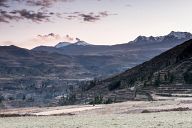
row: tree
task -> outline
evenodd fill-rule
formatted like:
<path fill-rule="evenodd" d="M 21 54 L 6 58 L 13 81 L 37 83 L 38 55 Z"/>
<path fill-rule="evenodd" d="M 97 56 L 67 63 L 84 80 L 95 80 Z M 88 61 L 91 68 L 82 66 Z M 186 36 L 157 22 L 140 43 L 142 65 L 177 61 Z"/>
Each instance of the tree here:
<path fill-rule="evenodd" d="M 0 95 L 0 102 L 1 104 L 4 99 L 4 97 Z"/>
<path fill-rule="evenodd" d="M 173 82 L 175 78 L 173 74 L 171 74 L 170 77 L 170 83 L 174 83 Z"/>
<path fill-rule="evenodd" d="M 111 91 L 119 88 L 121 84 L 121 82 L 119 81 L 115 81 L 113 82 L 108 85 L 108 89 Z"/>
<path fill-rule="evenodd" d="M 109 98 L 103 103 L 105 104 L 109 104 L 113 103 L 113 100 L 110 98 Z"/>
<path fill-rule="evenodd" d="M 102 104 L 103 102 L 103 97 L 101 96 L 96 96 L 93 101 L 92 101 L 88 104 L 94 104 L 92 105 L 97 104 Z"/>
<path fill-rule="evenodd" d="M 187 73 L 184 74 L 184 79 L 187 84 L 192 84 L 192 73 L 187 72 Z"/>

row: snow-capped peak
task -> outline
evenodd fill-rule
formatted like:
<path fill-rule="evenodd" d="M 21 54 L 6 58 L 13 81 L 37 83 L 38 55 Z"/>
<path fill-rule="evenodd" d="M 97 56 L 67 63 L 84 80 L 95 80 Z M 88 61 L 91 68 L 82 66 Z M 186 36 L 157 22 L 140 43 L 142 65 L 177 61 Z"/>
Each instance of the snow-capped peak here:
<path fill-rule="evenodd" d="M 165 38 L 163 36 L 157 37 L 149 36 L 151 37 L 142 36 L 140 36 L 136 38 L 133 42 L 147 41 L 148 42 L 155 42 L 153 41 L 159 42 L 163 40 Z"/>
<path fill-rule="evenodd" d="M 192 36 L 190 33 L 186 32 L 177 32 L 173 31 L 169 34 L 167 35 L 172 36 L 173 36 L 179 39 L 182 39 L 187 37 L 188 36 Z"/>
<path fill-rule="evenodd" d="M 64 47 L 70 45 L 72 43 L 66 42 L 60 42 L 54 47 L 59 48 Z"/>
<path fill-rule="evenodd" d="M 76 41 L 78 42 L 74 43 L 74 45 L 79 45 L 83 46 L 92 45 L 84 41 Z"/>
<path fill-rule="evenodd" d="M 133 43 L 141 43 L 145 42 L 150 43 L 150 42 L 154 43 L 155 42 L 159 42 L 163 41 L 166 37 L 170 36 L 178 39 L 192 39 L 192 34 L 188 32 L 177 32 L 173 31 L 167 35 L 163 36 L 159 36 L 155 37 L 151 36 L 150 37 L 142 36 L 138 36 L 134 41 L 130 41 Z"/>
<path fill-rule="evenodd" d="M 88 43 L 79 39 L 80 38 L 76 38 L 77 42 L 76 41 L 73 45 L 85 46 L 92 45 Z"/>

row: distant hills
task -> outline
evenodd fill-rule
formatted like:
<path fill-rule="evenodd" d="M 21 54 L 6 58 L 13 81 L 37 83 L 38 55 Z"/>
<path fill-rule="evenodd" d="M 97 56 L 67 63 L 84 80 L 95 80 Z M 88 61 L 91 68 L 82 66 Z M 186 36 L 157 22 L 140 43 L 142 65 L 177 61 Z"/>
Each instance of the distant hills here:
<path fill-rule="evenodd" d="M 61 42 L 54 47 L 41 46 L 35 48 L 31 50 L 34 51 L 44 51 L 50 53 L 57 53 L 65 55 L 74 56 L 76 56 L 78 61 L 83 65 L 83 67 L 87 68 L 91 71 L 89 72 L 95 72 L 90 69 L 97 69 L 98 72 L 94 75 L 97 76 L 105 76 L 105 78 L 111 75 L 119 73 L 126 70 L 126 69 L 131 68 L 145 61 L 150 59 L 155 56 L 165 51 L 190 39 L 192 39 L 192 34 L 187 32 L 177 32 L 172 31 L 168 35 L 155 37 L 152 36 L 148 37 L 143 36 L 139 36 L 133 41 L 131 41 L 127 43 L 109 46 L 107 45 L 93 45 L 84 41 L 79 40 L 75 43 Z M 86 60 L 87 61 L 82 61 L 82 60 Z M 81 58 L 81 60 L 78 59 Z"/>
<path fill-rule="evenodd" d="M 164 48 L 167 49 L 181 43 L 182 42 L 186 41 L 192 38 L 192 34 L 187 32 L 175 32 L 173 31 L 168 34 L 169 35 L 153 37 L 153 36 L 148 37 L 144 36 L 139 36 L 134 40 L 127 43 L 120 44 L 116 45 L 108 46 L 110 45 L 94 45 L 81 40 L 79 40 L 76 42 L 75 43 L 63 42 L 58 43 L 55 47 L 40 46 L 33 49 L 32 50 L 38 51 L 57 52 L 62 54 L 73 55 L 91 55 L 114 54 L 121 53 L 123 52 L 118 50 L 126 50 L 131 48 L 132 49 L 136 47 L 140 46 L 145 47 L 146 43 L 147 45 L 146 47 L 160 48 Z"/>
<path fill-rule="evenodd" d="M 104 89 L 105 90 L 109 83 L 120 82 L 132 83 L 141 79 L 142 79 L 141 83 L 149 84 L 151 82 L 144 79 L 149 78 L 153 78 L 153 73 L 165 68 L 169 65 L 175 64 L 176 62 L 184 59 L 191 55 L 189 43 L 185 43 L 177 48 L 163 54 L 159 57 L 148 62 L 148 60 L 161 53 L 192 38 L 191 33 L 181 32 L 172 32 L 167 35 L 158 37 L 148 37 L 140 36 L 136 39 L 128 43 L 109 46 L 101 45 L 93 45 L 80 40 L 73 44 L 65 42 L 61 42 L 54 47 L 41 46 L 31 50 L 20 48 L 16 46 L 0 46 L 0 101 L 5 100 L 4 107 L 9 107 L 34 106 L 38 105 L 43 106 L 53 102 L 60 96 L 64 97 L 72 92 L 79 87 L 82 83 L 84 81 L 96 78 L 99 79 L 109 78 L 105 80 L 106 86 L 100 85 L 95 89 L 99 92 Z M 190 69 L 188 74 L 184 73 L 188 82 L 190 82 Z M 177 80 L 185 81 L 180 76 Z M 177 74 L 184 74 L 181 72 L 173 72 Z M 188 50 L 183 50 L 189 46 Z M 144 64 L 138 65 L 144 62 Z"/>

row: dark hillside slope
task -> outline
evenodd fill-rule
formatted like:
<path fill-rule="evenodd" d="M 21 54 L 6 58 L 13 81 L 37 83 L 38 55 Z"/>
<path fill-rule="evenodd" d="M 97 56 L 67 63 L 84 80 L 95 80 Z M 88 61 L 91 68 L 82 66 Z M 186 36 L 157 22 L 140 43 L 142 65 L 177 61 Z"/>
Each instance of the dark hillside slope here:
<path fill-rule="evenodd" d="M 104 99 L 112 99 L 116 101 L 137 100 L 146 99 L 150 100 L 151 98 L 150 94 L 152 93 L 165 95 L 163 94 L 170 95 L 175 94 L 191 96 L 192 90 L 192 40 L 189 40 L 180 45 L 177 46 L 155 57 L 149 61 L 143 63 L 118 75 L 99 82 L 91 88 L 89 85 L 89 90 L 85 93 L 90 95 L 89 99 L 94 97 L 98 95 L 104 97 Z M 137 95 L 141 95 L 138 99 Z"/>
<path fill-rule="evenodd" d="M 121 74 L 108 79 L 105 81 L 107 82 L 119 80 L 124 80 L 124 79 L 129 81 L 136 80 L 144 79 L 144 77 L 149 77 L 155 72 L 164 68 L 168 66 L 173 65 L 180 62 L 185 59 L 192 57 L 192 40 L 190 40 L 186 42 L 171 49 L 157 56 L 149 61 L 145 62 L 144 63 L 137 66 L 133 68 L 128 70 Z"/>

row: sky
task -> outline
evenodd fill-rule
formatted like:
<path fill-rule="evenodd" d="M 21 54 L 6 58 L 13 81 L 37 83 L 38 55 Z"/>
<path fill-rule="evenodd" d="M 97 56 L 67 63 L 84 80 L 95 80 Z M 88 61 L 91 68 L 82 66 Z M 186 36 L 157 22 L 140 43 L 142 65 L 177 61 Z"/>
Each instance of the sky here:
<path fill-rule="evenodd" d="M 86 41 L 86 42 L 98 45 L 109 45 L 125 43 L 135 39 L 138 35 L 149 36 L 160 36 L 165 35 L 173 31 L 179 31 L 192 32 L 192 15 L 190 14 L 192 11 L 191 4 L 192 6 L 192 0 L 0 0 L 0 45 L 15 45 L 24 48 L 30 49 L 40 45 L 53 46 L 60 42 L 74 42 L 78 39 Z"/>

